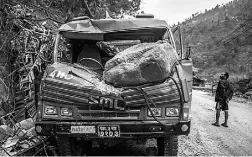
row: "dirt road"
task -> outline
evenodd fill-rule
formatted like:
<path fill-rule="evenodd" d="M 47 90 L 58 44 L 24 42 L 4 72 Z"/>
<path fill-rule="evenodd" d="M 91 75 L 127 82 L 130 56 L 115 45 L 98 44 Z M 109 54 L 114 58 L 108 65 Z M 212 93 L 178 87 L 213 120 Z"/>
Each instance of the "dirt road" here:
<path fill-rule="evenodd" d="M 192 121 L 191 132 L 189 136 L 181 136 L 179 140 L 179 155 L 207 155 L 215 155 L 219 156 L 230 155 L 235 156 L 252 155 L 252 102 L 249 102 L 243 99 L 235 99 L 230 102 L 229 107 L 229 112 L 230 114 L 228 123 L 229 127 L 228 128 L 222 127 L 216 127 L 211 125 L 215 120 L 215 111 L 214 109 L 215 103 L 213 102 L 214 98 L 210 94 L 200 91 L 193 91 L 192 116 Z M 224 122 L 224 113 L 221 114 L 220 122 Z"/>

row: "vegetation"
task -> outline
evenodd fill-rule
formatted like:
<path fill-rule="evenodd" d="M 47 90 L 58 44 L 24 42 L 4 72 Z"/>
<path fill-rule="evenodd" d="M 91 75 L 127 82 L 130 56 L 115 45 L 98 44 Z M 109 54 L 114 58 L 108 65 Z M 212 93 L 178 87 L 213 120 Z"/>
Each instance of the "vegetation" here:
<path fill-rule="evenodd" d="M 197 12 L 180 24 L 183 29 L 185 43 L 185 46 L 191 46 L 193 51 L 192 55 L 194 66 L 203 69 L 199 75 L 203 76 L 207 78 L 214 76 L 216 79 L 220 72 L 227 71 L 231 73 L 232 77 L 249 77 L 252 73 L 252 27 L 252 15 L 251 11 L 252 7 L 252 2 L 249 0 L 235 0 L 225 4 L 219 5 L 209 10 L 205 10 L 205 12 Z"/>
<path fill-rule="evenodd" d="M 0 103 L 2 102 L 0 110 L 0 117 L 2 114 L 2 107 L 7 112 L 14 111 L 17 107 L 18 104 L 23 104 L 18 108 L 23 108 L 29 104 L 29 98 L 33 96 L 33 86 L 36 86 L 35 78 L 40 78 L 46 65 L 50 63 L 56 29 L 62 24 L 74 17 L 81 16 L 88 16 L 95 19 L 105 18 L 108 15 L 113 18 L 120 18 L 123 14 L 130 15 L 134 15 L 140 6 L 141 0 L 1 0 L 0 3 L 0 97 Z"/>

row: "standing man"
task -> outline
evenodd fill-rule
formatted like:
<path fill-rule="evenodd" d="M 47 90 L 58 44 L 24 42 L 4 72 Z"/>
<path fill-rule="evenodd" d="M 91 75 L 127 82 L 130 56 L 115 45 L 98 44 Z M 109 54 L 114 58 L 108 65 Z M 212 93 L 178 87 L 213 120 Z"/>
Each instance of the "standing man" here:
<path fill-rule="evenodd" d="M 221 125 L 225 127 L 228 127 L 227 123 L 228 119 L 228 104 L 229 102 L 232 98 L 233 94 L 233 90 L 230 84 L 227 79 L 229 78 L 229 74 L 227 72 L 220 74 L 220 79 L 218 83 L 215 97 L 216 107 L 216 122 L 212 124 L 215 126 L 220 126 L 219 122 L 220 112 L 221 110 L 224 111 L 225 115 L 225 122 L 222 124 Z"/>

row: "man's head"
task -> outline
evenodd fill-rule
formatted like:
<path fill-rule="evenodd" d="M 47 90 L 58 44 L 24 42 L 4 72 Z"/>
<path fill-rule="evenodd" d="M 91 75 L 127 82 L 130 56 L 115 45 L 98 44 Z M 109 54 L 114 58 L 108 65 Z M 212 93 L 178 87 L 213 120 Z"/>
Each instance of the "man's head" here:
<path fill-rule="evenodd" d="M 221 72 L 220 79 L 225 80 L 226 80 L 230 77 L 229 76 L 228 72 L 223 72 L 222 74 Z"/>

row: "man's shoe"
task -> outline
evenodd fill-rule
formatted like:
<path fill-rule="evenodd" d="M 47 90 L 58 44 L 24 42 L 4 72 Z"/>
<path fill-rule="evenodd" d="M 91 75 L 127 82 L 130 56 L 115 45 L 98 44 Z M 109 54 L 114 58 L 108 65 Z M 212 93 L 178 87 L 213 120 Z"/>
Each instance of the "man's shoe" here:
<path fill-rule="evenodd" d="M 219 127 L 220 127 L 220 124 L 215 122 L 216 123 L 212 123 L 212 125 Z"/>
<path fill-rule="evenodd" d="M 224 123 L 220 125 L 223 125 L 221 126 L 227 127 L 229 126 L 225 123 Z"/>

